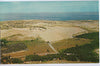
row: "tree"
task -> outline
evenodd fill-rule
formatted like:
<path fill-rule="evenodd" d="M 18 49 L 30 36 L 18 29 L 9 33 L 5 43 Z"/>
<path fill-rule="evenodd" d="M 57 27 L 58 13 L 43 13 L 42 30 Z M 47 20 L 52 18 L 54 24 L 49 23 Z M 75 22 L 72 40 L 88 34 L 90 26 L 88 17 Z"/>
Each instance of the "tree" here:
<path fill-rule="evenodd" d="M 11 63 L 10 56 L 5 56 L 7 57 L 3 56 L 1 58 L 1 63 L 6 64 Z"/>
<path fill-rule="evenodd" d="M 47 52 L 51 52 L 48 50 L 47 48 Z"/>
<path fill-rule="evenodd" d="M 23 63 L 23 61 L 21 59 L 15 58 L 10 59 L 12 60 L 12 63 Z"/>
<path fill-rule="evenodd" d="M 6 43 L 9 42 L 5 39 L 1 39 L 0 47 L 1 46 L 6 46 Z"/>

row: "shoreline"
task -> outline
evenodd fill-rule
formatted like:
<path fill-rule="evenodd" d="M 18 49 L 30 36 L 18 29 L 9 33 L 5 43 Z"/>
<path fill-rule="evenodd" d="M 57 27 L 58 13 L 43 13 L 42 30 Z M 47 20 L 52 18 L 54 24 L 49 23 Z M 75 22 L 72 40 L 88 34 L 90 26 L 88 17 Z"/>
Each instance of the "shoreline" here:
<path fill-rule="evenodd" d="M 100 21 L 98 20 L 47 20 L 35 19 L 31 19 L 27 20 L 12 20 L 0 21 L 1 22 L 14 21 L 64 21 L 62 22 L 67 21 Z"/>

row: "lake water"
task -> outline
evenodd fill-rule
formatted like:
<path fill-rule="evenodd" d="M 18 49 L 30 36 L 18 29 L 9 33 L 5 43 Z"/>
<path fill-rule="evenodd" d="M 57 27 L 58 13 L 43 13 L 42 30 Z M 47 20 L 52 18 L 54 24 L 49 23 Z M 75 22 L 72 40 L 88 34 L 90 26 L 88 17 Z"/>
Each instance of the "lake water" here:
<path fill-rule="evenodd" d="M 73 20 L 99 20 L 99 13 L 97 12 L 78 12 L 76 13 L 14 13 L 4 14 L 0 14 L 0 21 L 4 21 L 13 20 L 55 20 L 60 21 Z"/>

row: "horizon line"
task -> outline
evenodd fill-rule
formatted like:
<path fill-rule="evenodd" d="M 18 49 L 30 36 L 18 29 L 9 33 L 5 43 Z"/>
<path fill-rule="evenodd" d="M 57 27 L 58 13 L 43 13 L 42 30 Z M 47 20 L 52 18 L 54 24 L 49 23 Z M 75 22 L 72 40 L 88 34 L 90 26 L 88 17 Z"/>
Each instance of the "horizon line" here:
<path fill-rule="evenodd" d="M 32 13 L 99 13 L 99 11 L 95 12 L 26 12 L 26 14 L 29 13 L 27 14 Z M 0 14 L 15 14 L 13 13 L 1 13 L 0 11 Z M 18 12 L 21 13 L 23 12 Z M 23 14 L 25 14 L 24 12 Z"/>

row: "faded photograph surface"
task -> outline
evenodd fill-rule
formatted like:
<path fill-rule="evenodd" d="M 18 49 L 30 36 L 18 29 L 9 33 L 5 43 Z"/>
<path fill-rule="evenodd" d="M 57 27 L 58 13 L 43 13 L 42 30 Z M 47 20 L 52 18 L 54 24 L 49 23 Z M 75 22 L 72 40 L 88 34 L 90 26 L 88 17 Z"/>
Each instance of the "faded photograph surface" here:
<path fill-rule="evenodd" d="M 1 54 L 0 52 L 1 58 L 1 64 L 56 64 L 61 63 L 59 64 L 75 63 L 99 63 L 99 18 L 98 1 L 31 1 L 23 2 L 20 1 L 16 2 L 0 2 L 0 32 L 1 34 L 0 39 L 1 41 L 0 46 Z"/>

